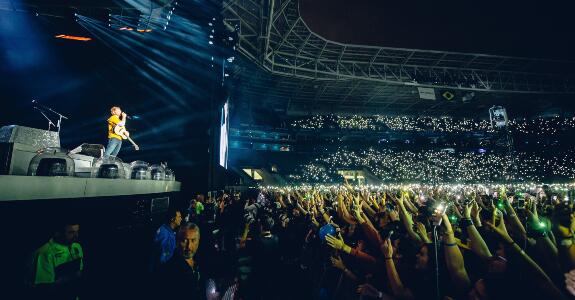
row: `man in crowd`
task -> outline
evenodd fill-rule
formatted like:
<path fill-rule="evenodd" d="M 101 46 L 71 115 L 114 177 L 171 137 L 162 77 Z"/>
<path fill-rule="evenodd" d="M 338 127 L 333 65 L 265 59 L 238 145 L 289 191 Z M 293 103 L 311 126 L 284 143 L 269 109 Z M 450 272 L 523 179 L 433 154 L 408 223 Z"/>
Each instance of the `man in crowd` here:
<path fill-rule="evenodd" d="M 76 222 L 66 222 L 59 226 L 51 239 L 36 251 L 34 257 L 33 282 L 36 292 L 45 299 L 76 299 L 79 289 L 82 276 L 83 266 L 83 251 L 81 246 L 78 242 L 78 237 L 80 225 Z"/>
<path fill-rule="evenodd" d="M 190 203 L 188 208 L 187 211 L 186 221 L 191 222 L 195 222 L 199 223 L 201 215 L 204 210 L 204 204 L 203 206 L 204 199 L 204 195 L 198 194 L 195 199 L 190 200 Z"/>
<path fill-rule="evenodd" d="M 256 291 L 256 296 L 252 299 L 277 299 L 278 294 L 276 288 L 277 277 L 280 263 L 279 238 L 271 232 L 274 225 L 274 221 L 271 216 L 265 216 L 261 218 L 260 229 L 260 235 L 254 242 L 252 253 L 254 264 L 254 276 L 255 282 L 259 287 Z"/>
<path fill-rule="evenodd" d="M 200 229 L 196 224 L 187 222 L 181 226 L 176 235 L 176 250 L 171 258 L 160 268 L 158 272 L 161 290 L 158 290 L 158 295 L 165 299 L 206 299 L 206 289 L 205 278 L 201 276 L 200 269 L 195 257 L 200 241 Z"/>
<path fill-rule="evenodd" d="M 154 239 L 152 270 L 154 270 L 159 265 L 166 263 L 173 255 L 174 251 L 176 247 L 176 231 L 180 224 L 182 220 L 182 216 L 180 210 L 173 210 L 168 213 L 166 222 L 160 226 L 156 232 L 156 235 Z"/>

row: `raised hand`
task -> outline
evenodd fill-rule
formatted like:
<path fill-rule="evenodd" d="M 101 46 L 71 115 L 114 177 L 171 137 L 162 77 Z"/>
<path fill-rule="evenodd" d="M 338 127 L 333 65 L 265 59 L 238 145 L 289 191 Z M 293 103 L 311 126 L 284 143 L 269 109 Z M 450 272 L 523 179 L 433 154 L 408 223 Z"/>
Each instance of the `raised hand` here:
<path fill-rule="evenodd" d="M 416 225 L 416 230 L 418 234 L 426 243 L 431 241 L 428 236 L 428 234 L 426 228 L 424 224 L 420 222 L 417 222 Z"/>
<path fill-rule="evenodd" d="M 357 221 L 361 224 L 365 223 L 367 221 L 363 218 L 362 213 L 361 207 L 360 205 L 356 205 L 354 211 L 354 215 Z"/>
<path fill-rule="evenodd" d="M 509 243 L 513 243 L 513 239 L 510 236 L 507 230 L 504 219 L 500 217 L 499 223 L 496 227 L 493 223 L 487 223 L 487 226 L 493 230 L 496 233 L 505 241 Z"/>
<path fill-rule="evenodd" d="M 342 258 L 338 256 L 333 256 L 335 257 L 331 257 L 331 260 L 330 258 L 333 267 L 340 270 L 345 270 L 346 268 L 346 266 L 344 264 Z"/>
<path fill-rule="evenodd" d="M 568 227 L 558 224 L 558 228 L 559 234 L 563 237 L 568 237 L 573 236 L 573 235 L 575 231 L 575 213 L 572 213 L 570 216 L 570 226 Z"/>
<path fill-rule="evenodd" d="M 361 296 L 366 296 L 374 298 L 380 298 L 382 294 L 381 292 L 371 285 L 369 284 L 362 284 L 364 285 L 359 285 L 357 291 Z"/>
<path fill-rule="evenodd" d="M 575 296 L 575 269 L 565 274 L 565 282 L 567 291 L 573 296 Z"/>
<path fill-rule="evenodd" d="M 381 245 L 381 249 L 382 253 L 386 259 L 392 258 L 393 256 L 393 247 L 390 239 L 386 239 Z"/>
<path fill-rule="evenodd" d="M 455 204 L 452 206 L 454 209 L 454 211 L 457 216 L 459 219 L 464 218 L 464 215 L 462 215 L 460 209 L 459 209 L 457 204 Z"/>
<path fill-rule="evenodd" d="M 351 248 L 345 244 L 340 234 L 338 234 L 338 237 L 333 236 L 328 234 L 327 236 L 326 234 L 326 241 L 328 245 L 332 248 L 336 250 L 342 250 L 347 253 L 351 252 Z"/>
<path fill-rule="evenodd" d="M 475 200 L 472 204 L 472 206 L 471 213 L 473 217 L 473 221 L 474 221 L 476 225 L 480 226 L 481 224 L 481 222 L 480 213 L 482 209 Z"/>
<path fill-rule="evenodd" d="M 388 215 L 391 221 L 399 221 L 400 219 L 398 211 L 394 209 L 395 210 L 390 210 L 388 213 Z"/>
<path fill-rule="evenodd" d="M 449 220 L 448 216 L 444 213 L 441 217 L 443 220 L 443 222 L 442 223 L 445 228 L 446 233 L 449 235 L 453 235 L 454 233 L 451 223 Z"/>
<path fill-rule="evenodd" d="M 463 208 L 464 214 L 463 212 L 463 217 L 467 219 L 470 219 L 471 217 L 472 205 L 468 203 L 469 204 L 466 204 Z"/>

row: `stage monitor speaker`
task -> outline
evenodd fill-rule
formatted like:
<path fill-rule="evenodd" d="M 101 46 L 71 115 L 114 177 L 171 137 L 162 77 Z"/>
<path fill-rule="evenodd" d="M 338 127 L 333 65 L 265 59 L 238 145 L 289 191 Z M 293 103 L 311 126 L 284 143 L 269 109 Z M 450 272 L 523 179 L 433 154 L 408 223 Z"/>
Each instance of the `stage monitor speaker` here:
<path fill-rule="evenodd" d="M 8 175 L 10 171 L 10 170 L 12 155 L 13 144 L 7 143 L 0 143 L 0 175 Z"/>
<path fill-rule="evenodd" d="M 104 150 L 104 146 L 100 144 L 91 144 L 85 143 L 81 145 L 70 151 L 70 154 L 79 154 L 96 158 L 99 158 L 103 156 Z"/>
<path fill-rule="evenodd" d="M 0 170 L 0 174 L 7 175 L 27 175 L 30 162 L 40 149 L 53 147 L 60 148 L 60 140 L 58 132 L 49 131 L 45 130 L 14 125 L 6 126 L 0 128 L 0 160 L 1 165 Z"/>

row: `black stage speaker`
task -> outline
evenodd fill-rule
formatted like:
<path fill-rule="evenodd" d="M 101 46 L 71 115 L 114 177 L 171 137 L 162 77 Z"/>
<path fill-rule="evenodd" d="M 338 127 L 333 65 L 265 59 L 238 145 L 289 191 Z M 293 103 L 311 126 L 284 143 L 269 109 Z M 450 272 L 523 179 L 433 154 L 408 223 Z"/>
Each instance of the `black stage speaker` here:
<path fill-rule="evenodd" d="M 11 163 L 13 144 L 9 143 L 0 143 L 0 175 L 9 175 L 9 172 Z"/>

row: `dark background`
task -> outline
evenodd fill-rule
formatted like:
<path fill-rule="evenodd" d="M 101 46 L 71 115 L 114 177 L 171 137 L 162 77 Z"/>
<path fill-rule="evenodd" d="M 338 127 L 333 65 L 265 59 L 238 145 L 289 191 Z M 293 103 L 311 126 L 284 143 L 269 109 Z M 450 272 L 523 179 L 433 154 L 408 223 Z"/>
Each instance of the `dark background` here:
<path fill-rule="evenodd" d="M 327 38 L 338 42 L 393 47 L 451 51 L 542 58 L 573 59 L 575 54 L 575 37 L 572 32 L 575 27 L 575 18 L 572 17 L 574 4 L 569 1 L 554 0 L 546 1 L 519 1 L 515 0 L 503 1 L 490 0 L 482 1 L 464 1 L 450 0 L 436 1 L 416 0 L 394 1 L 370 0 L 300 0 L 300 11 L 304 19 L 313 31 Z"/>

